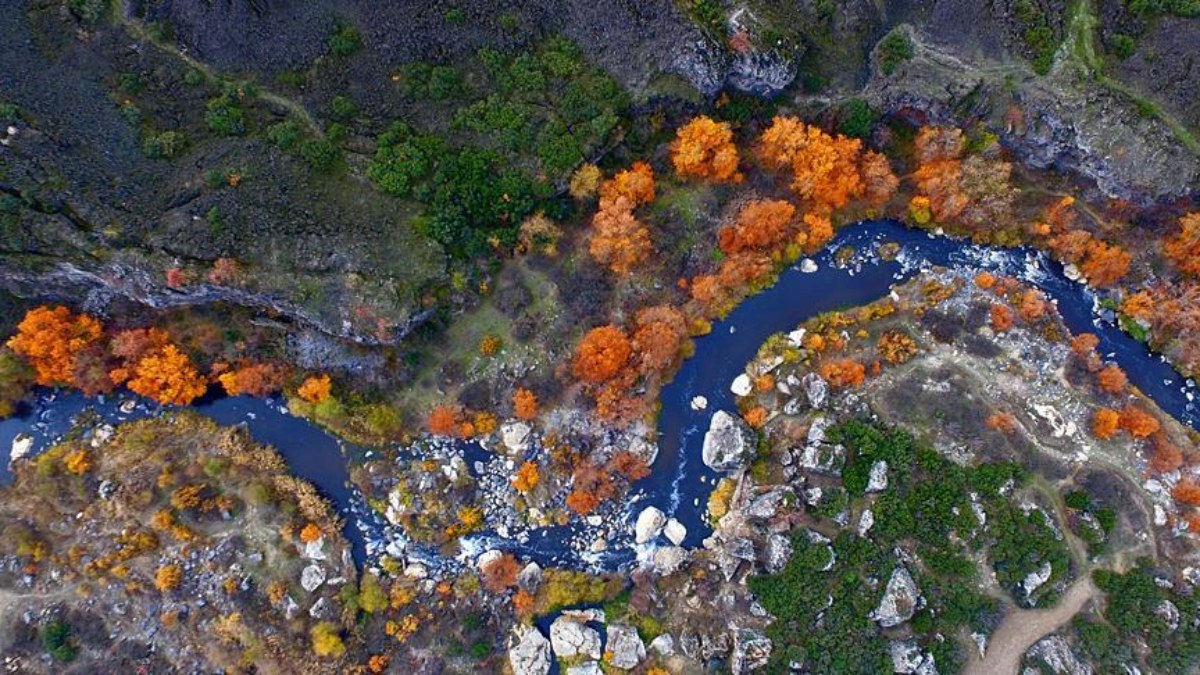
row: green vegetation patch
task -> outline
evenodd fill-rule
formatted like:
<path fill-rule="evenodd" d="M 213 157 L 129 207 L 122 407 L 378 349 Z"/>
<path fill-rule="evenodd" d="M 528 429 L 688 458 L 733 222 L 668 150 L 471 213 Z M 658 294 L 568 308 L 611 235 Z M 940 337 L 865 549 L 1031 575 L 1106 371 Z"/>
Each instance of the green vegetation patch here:
<path fill-rule="evenodd" d="M 878 46 L 879 61 L 881 69 L 885 75 L 892 75 L 898 66 L 914 57 L 914 46 L 908 33 L 901 29 L 897 28 L 889 32 L 880 42 Z"/>
<path fill-rule="evenodd" d="M 788 662 L 800 662 L 814 672 L 881 672 L 889 670 L 888 639 L 868 616 L 878 606 L 891 572 L 902 563 L 915 580 L 925 602 L 908 623 L 922 649 L 934 655 L 938 668 L 953 671 L 964 659 L 953 637 L 963 631 L 988 631 L 998 618 L 999 602 L 982 591 L 981 567 L 987 563 L 1015 600 L 1030 605 L 1021 586 L 1027 575 L 1050 564 L 1051 577 L 1037 589 L 1031 601 L 1048 605 L 1056 583 L 1070 571 L 1069 550 L 1040 509 L 1022 510 L 1018 496 L 1026 478 L 1019 466 L 1003 462 L 963 468 L 920 443 L 903 430 L 858 420 L 840 423 L 827 431 L 829 441 L 845 446 L 844 488 L 822 488 L 822 502 L 811 510 L 821 531 L 842 530 L 831 542 L 814 532 L 802 531 L 793 538 L 794 556 L 779 574 L 751 577 L 748 584 L 765 608 L 780 620 L 766 630 L 776 646 L 771 665 L 782 672 Z M 863 536 L 833 520 L 848 507 L 855 515 L 871 507 L 875 526 Z M 880 461 L 888 462 L 888 487 L 876 497 L 864 494 L 871 467 Z M 901 563 L 897 550 L 908 550 L 911 562 Z M 828 491 L 836 505 L 824 503 Z"/>

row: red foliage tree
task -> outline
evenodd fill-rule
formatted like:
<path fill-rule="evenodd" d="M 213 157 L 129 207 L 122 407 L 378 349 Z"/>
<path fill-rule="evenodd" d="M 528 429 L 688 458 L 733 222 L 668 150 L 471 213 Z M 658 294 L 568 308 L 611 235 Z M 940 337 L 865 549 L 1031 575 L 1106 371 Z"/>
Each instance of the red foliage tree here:
<path fill-rule="evenodd" d="M 1157 419 L 1146 412 L 1138 406 L 1128 403 L 1120 412 L 1120 428 L 1126 431 L 1136 438 L 1146 438 L 1159 431 L 1160 425 Z"/>
<path fill-rule="evenodd" d="M 851 359 L 834 359 L 823 364 L 820 369 L 821 376 L 832 386 L 836 388 L 851 387 L 859 387 L 865 379 L 865 365 Z"/>
<path fill-rule="evenodd" d="M 244 395 L 264 397 L 276 392 L 282 388 L 285 376 L 285 372 L 283 368 L 274 364 L 264 363 L 248 365 L 220 374 L 217 379 L 229 395 L 233 396 Z"/>
<path fill-rule="evenodd" d="M 1119 394 L 1124 392 L 1127 384 L 1127 378 L 1123 370 L 1118 366 L 1114 364 L 1110 364 L 1097 373 L 1097 380 L 1100 387 L 1103 391 L 1113 394 Z"/>

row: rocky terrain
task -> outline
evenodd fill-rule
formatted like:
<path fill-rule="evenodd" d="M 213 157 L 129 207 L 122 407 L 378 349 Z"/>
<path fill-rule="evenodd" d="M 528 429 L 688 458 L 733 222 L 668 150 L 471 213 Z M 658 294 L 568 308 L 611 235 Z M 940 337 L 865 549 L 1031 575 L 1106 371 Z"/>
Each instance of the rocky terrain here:
<path fill-rule="evenodd" d="M 29 401 L 57 386 L 103 397 L 121 387 L 163 405 L 152 419 L 111 427 L 85 415 L 41 454 L 24 435 L 13 442 L 13 482 L 0 491 L 0 650 L 10 672 L 183 671 L 548 674 L 753 672 L 988 673 L 1193 672 L 1200 661 L 1195 534 L 1200 528 L 1197 431 L 1159 409 L 1087 335 L 1072 335 L 1045 294 L 1012 278 L 964 269 L 926 271 L 871 304 L 821 314 L 767 341 L 730 387 L 730 406 L 687 392 L 708 426 L 676 429 L 662 393 L 707 333 L 739 328 L 721 319 L 789 272 L 893 259 L 899 249 L 823 251 L 841 227 L 882 218 L 985 245 L 1037 249 L 1090 289 L 1099 314 L 1191 375 L 1200 365 L 1195 299 L 1200 297 L 1200 97 L 1200 11 L 1191 0 L 1052 0 L 400 2 L 345 0 L 30 0 L 0 16 L 0 333 L 0 411 L 28 420 Z M 292 414 L 361 445 L 335 449 L 347 464 L 351 547 L 335 509 L 272 450 L 174 405 L 280 393 Z M 704 439 L 696 457 L 671 456 L 691 436 Z"/>
<path fill-rule="evenodd" d="M 0 529 L 4 532 L 0 582 L 0 619 L 3 623 L 5 667 L 13 672 L 51 672 L 120 669 L 156 671 L 258 663 L 261 668 L 319 673 L 309 656 L 311 631 L 324 631 L 337 638 L 350 614 L 343 589 L 355 589 L 357 574 L 336 516 L 312 486 L 290 476 L 275 451 L 253 444 L 237 429 L 226 429 L 189 413 L 111 427 L 80 428 L 79 433 L 34 458 L 14 462 L 16 481 L 3 489 Z"/>

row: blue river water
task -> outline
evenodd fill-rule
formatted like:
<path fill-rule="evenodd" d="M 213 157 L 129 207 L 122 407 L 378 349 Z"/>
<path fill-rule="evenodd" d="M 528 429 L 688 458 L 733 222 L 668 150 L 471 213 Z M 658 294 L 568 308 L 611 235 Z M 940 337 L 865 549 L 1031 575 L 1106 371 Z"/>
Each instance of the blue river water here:
<path fill-rule="evenodd" d="M 1072 333 L 1093 332 L 1100 338 L 1099 352 L 1123 367 L 1130 381 L 1168 413 L 1195 428 L 1200 428 L 1190 384 L 1166 362 L 1102 317 L 1094 292 L 1065 276 L 1062 267 L 1034 249 L 994 249 L 911 230 L 891 221 L 870 221 L 843 228 L 829 248 L 814 257 L 818 270 L 806 274 L 797 266 L 785 270 L 771 288 L 741 303 L 725 320 L 714 323 L 712 334 L 696 339 L 696 351 L 663 391 L 658 430 L 660 451 L 651 475 L 636 484 L 624 516 L 631 522 L 637 510 L 653 504 L 680 521 L 688 530 L 684 546 L 698 546 L 711 531 L 704 516 L 706 498 L 719 477 L 700 461 L 701 442 L 713 412 L 736 409 L 729 386 L 768 336 L 787 331 L 818 313 L 864 304 L 887 294 L 890 289 L 930 265 L 988 270 L 1016 276 L 1042 289 L 1055 303 Z M 346 455 L 365 450 L 342 443 L 318 427 L 288 414 L 280 400 L 236 397 L 206 400 L 193 409 L 225 425 L 244 423 L 255 440 L 276 447 L 295 473 L 315 484 L 347 520 L 345 531 L 360 565 L 366 558 L 370 540 L 382 535 L 380 518 L 368 514 L 362 499 L 349 484 Z M 35 451 L 44 449 L 69 429 L 75 416 L 89 408 L 110 424 L 155 415 L 161 410 L 142 401 L 130 412 L 121 412 L 121 403 L 136 400 L 129 395 L 92 400 L 76 394 L 47 392 L 18 416 L 0 421 L 0 453 L 22 432 L 35 436 Z M 618 567 L 631 564 L 638 552 L 625 541 L 585 563 L 568 542 L 578 533 L 573 525 L 541 529 L 521 542 L 505 540 L 490 532 L 481 536 L 488 547 L 507 548 L 542 565 Z M 903 253 L 891 262 L 861 255 L 848 267 L 835 266 L 832 259 L 837 248 L 850 245 L 865 254 L 886 242 L 900 243 Z M 433 561 L 439 554 L 411 546 L 408 553 Z M 464 449 L 469 463 L 485 455 L 476 444 Z M 695 411 L 689 403 L 697 394 L 708 398 L 707 408 Z M 0 461 L 0 484 L 11 480 L 6 461 Z"/>

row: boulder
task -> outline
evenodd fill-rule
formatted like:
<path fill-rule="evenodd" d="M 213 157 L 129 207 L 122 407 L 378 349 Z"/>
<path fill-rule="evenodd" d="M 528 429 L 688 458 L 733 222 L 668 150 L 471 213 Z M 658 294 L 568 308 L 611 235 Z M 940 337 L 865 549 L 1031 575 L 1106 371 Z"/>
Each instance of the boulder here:
<path fill-rule="evenodd" d="M 307 592 L 312 592 L 326 581 L 326 572 L 323 567 L 316 564 L 311 564 L 303 569 L 301 574 L 300 583 L 303 589 Z"/>
<path fill-rule="evenodd" d="M 403 576 L 414 579 L 423 579 L 428 577 L 428 568 L 422 563 L 413 562 L 406 566 L 403 571 Z"/>
<path fill-rule="evenodd" d="M 644 544 L 656 538 L 663 528 L 667 520 L 665 515 L 661 510 L 654 506 L 650 506 L 642 510 L 636 520 L 635 527 L 635 544 Z"/>
<path fill-rule="evenodd" d="M 530 426 L 524 422 L 518 421 L 509 421 L 501 426 L 501 440 L 504 446 L 512 453 L 523 453 L 530 445 L 532 430 Z"/>
<path fill-rule="evenodd" d="M 705 435 L 702 448 L 702 460 L 705 465 L 716 471 L 733 471 L 743 468 L 753 457 L 756 452 L 756 439 L 750 429 L 738 418 L 722 410 L 716 412 L 711 419 L 709 428 Z"/>
<path fill-rule="evenodd" d="M 545 675 L 549 672 L 551 665 L 551 644 L 537 628 L 518 625 L 516 629 L 517 642 L 509 649 L 508 656 L 514 675 Z"/>
<path fill-rule="evenodd" d="M 669 518 L 663 529 L 663 533 L 668 540 L 674 545 L 681 546 L 686 538 L 687 530 L 684 525 L 674 518 Z"/>
<path fill-rule="evenodd" d="M 920 599 L 919 590 L 910 573 L 903 567 L 896 567 L 892 573 L 878 607 L 870 614 L 870 618 L 878 623 L 883 627 L 894 627 L 911 619 L 919 605 Z"/>
<path fill-rule="evenodd" d="M 324 550 L 324 546 L 325 542 L 323 537 L 319 537 L 318 539 L 308 542 L 304 545 L 304 549 L 302 556 L 310 560 L 321 561 L 326 560 L 327 556 Z"/>
<path fill-rule="evenodd" d="M 730 663 L 730 671 L 735 675 L 739 675 L 764 666 L 769 660 L 772 650 L 772 642 L 760 632 L 748 629 L 741 629 L 735 634 L 733 650 Z"/>
<path fill-rule="evenodd" d="M 635 629 L 627 625 L 614 624 L 608 627 L 606 651 L 608 655 L 608 663 L 618 668 L 625 669 L 633 669 L 646 658 L 646 650 L 644 644 Z"/>
<path fill-rule="evenodd" d="M 584 663 L 570 666 L 566 669 L 566 675 L 605 675 L 597 661 L 589 661 Z"/>
<path fill-rule="evenodd" d="M 655 571 L 659 574 L 665 576 L 673 573 L 682 567 L 687 562 L 687 551 L 681 547 L 675 546 L 658 548 L 654 553 L 653 564 Z"/>
<path fill-rule="evenodd" d="M 777 488 L 756 496 L 752 501 L 741 510 L 746 517 L 764 520 L 772 518 L 777 515 L 784 502 L 786 495 L 783 489 Z"/>
<path fill-rule="evenodd" d="M 33 449 L 34 443 L 34 438 L 28 434 L 20 433 L 13 440 L 11 444 L 10 459 L 10 466 L 15 462 L 29 455 Z"/>
<path fill-rule="evenodd" d="M 887 489 L 888 483 L 888 474 L 887 476 L 888 465 L 886 461 L 882 460 L 877 460 L 872 466 L 869 472 L 868 481 L 865 491 L 869 493 L 880 492 Z"/>
<path fill-rule="evenodd" d="M 1071 646 L 1063 636 L 1055 634 L 1046 637 L 1034 644 L 1026 653 L 1026 657 L 1032 661 L 1041 661 L 1048 667 L 1049 671 L 1057 675 L 1091 675 L 1094 671 L 1090 665 L 1079 660 Z M 1036 672 L 1044 672 L 1043 669 Z"/>
<path fill-rule="evenodd" d="M 786 566 L 793 552 L 793 548 L 790 538 L 780 533 L 773 533 L 767 538 L 763 553 L 764 565 L 768 573 L 773 574 L 781 572 Z"/>
<path fill-rule="evenodd" d="M 530 562 L 518 573 L 517 580 L 518 586 L 522 589 L 531 592 L 535 591 L 541 584 L 543 576 L 541 567 L 535 562 Z"/>
<path fill-rule="evenodd" d="M 1052 574 L 1052 565 L 1048 562 L 1043 562 L 1042 566 L 1037 570 L 1028 574 L 1023 581 L 1022 585 L 1026 598 L 1031 606 L 1033 603 L 1032 595 L 1035 591 L 1048 581 Z"/>
<path fill-rule="evenodd" d="M 701 411 L 707 409 L 708 401 L 706 397 L 699 395 L 691 398 L 690 405 L 691 409 L 695 411 Z"/>
<path fill-rule="evenodd" d="M 596 661 L 602 656 L 600 635 L 597 631 L 574 619 L 566 616 L 560 616 L 550 626 L 550 641 L 554 654 L 561 659 L 568 659 L 576 657 L 586 657 Z"/>
<path fill-rule="evenodd" d="M 825 380 L 819 375 L 811 371 L 802 378 L 801 383 L 809 402 L 812 407 L 818 409 L 823 407 L 828 397 L 828 386 Z"/>
<path fill-rule="evenodd" d="M 875 521 L 873 513 L 871 509 L 866 509 L 861 513 L 857 529 L 857 533 L 859 537 L 865 537 L 867 533 L 873 526 Z"/>
<path fill-rule="evenodd" d="M 928 660 L 932 665 L 933 657 L 922 652 L 920 647 L 914 640 L 890 641 L 889 652 L 893 665 L 893 671 L 898 674 L 905 675 L 910 675 L 921 672 L 922 667 Z"/>
<path fill-rule="evenodd" d="M 93 448 L 97 448 L 106 443 L 115 435 L 115 428 L 109 424 L 102 424 L 94 429 L 91 436 L 90 443 Z"/>
<path fill-rule="evenodd" d="M 814 273 L 818 270 L 818 266 L 816 262 L 810 258 L 806 258 L 801 261 L 799 269 L 802 273 L 809 274 Z"/>
<path fill-rule="evenodd" d="M 649 650 L 662 657 L 668 657 L 674 655 L 675 651 L 675 645 L 674 638 L 669 634 L 663 634 L 654 638 L 649 645 Z"/>
<path fill-rule="evenodd" d="M 490 549 L 477 556 L 475 563 L 476 569 L 482 570 L 485 568 L 490 566 L 503 557 L 503 552 L 495 549 Z"/>
<path fill-rule="evenodd" d="M 750 377 L 747 373 L 742 373 L 735 378 L 730 385 L 730 391 L 740 398 L 751 394 L 753 390 L 753 385 Z"/>

